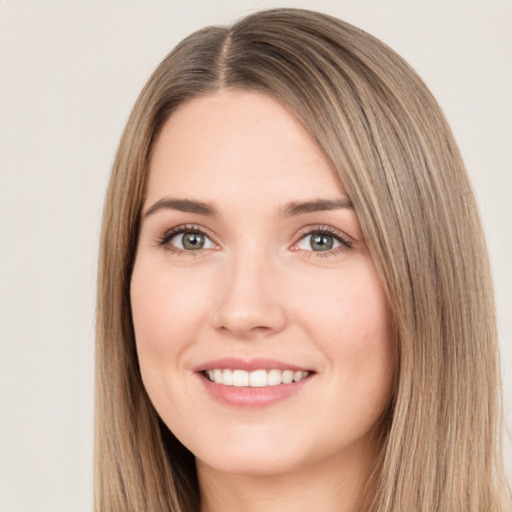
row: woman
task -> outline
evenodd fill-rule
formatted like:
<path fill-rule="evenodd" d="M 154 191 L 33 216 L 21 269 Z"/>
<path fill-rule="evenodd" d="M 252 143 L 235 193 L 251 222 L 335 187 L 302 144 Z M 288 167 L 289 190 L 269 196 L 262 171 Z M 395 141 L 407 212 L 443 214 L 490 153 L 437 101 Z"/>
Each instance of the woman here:
<path fill-rule="evenodd" d="M 185 39 L 158 67 L 138 99 L 121 140 L 106 200 L 99 274 L 97 356 L 96 510 L 154 511 L 278 510 L 499 511 L 504 487 L 500 454 L 499 378 L 492 292 L 485 245 L 473 197 L 456 144 L 437 104 L 416 74 L 391 50 L 366 33 L 324 14 L 288 9 L 256 13 L 227 28 L 207 28 Z"/>

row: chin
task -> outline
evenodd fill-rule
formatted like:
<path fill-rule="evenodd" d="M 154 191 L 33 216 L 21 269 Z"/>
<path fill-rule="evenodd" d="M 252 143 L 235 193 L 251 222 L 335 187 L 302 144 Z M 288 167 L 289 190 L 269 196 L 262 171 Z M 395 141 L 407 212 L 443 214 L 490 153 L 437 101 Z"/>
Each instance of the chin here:
<path fill-rule="evenodd" d="M 249 476 L 274 476 L 294 471 L 304 463 L 304 446 L 300 450 L 295 443 L 283 442 L 287 438 L 280 435 L 269 437 L 260 437 L 254 436 L 249 442 L 245 439 L 236 440 L 232 438 L 231 442 L 214 445 L 207 444 L 203 449 L 197 444 L 189 448 L 196 456 L 198 467 L 204 465 L 214 470 L 225 473 Z"/>
<path fill-rule="evenodd" d="M 288 457 L 281 454 L 267 454 L 262 456 L 261 452 L 258 456 L 251 456 L 254 454 L 243 453 L 245 454 L 228 454 L 221 458 L 213 457 L 203 460 L 196 459 L 200 470 L 201 465 L 208 466 L 210 470 L 221 472 L 227 474 L 251 477 L 275 477 L 282 475 L 295 473 L 302 464 L 294 457 Z"/>

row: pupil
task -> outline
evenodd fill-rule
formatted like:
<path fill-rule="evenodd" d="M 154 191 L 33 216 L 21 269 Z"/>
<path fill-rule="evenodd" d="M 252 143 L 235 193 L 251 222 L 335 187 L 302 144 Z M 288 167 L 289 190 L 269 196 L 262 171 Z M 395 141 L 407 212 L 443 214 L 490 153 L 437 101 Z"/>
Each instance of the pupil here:
<path fill-rule="evenodd" d="M 182 240 L 183 247 L 188 250 L 197 250 L 203 248 L 204 244 L 204 238 L 202 234 L 198 233 L 184 233 Z"/>
<path fill-rule="evenodd" d="M 333 245 L 333 237 L 328 235 L 322 234 L 316 234 L 311 237 L 311 246 L 313 250 L 318 251 L 326 251 L 331 249 Z"/>

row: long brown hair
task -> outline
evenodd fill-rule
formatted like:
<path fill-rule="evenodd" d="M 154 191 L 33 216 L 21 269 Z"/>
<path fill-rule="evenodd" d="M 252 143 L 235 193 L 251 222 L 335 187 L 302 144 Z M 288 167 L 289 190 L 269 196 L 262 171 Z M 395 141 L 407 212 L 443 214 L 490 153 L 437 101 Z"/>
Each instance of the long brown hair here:
<path fill-rule="evenodd" d="M 146 394 L 139 373 L 130 312 L 129 286 L 152 145 L 164 122 L 180 104 L 222 88 L 259 91 L 275 97 L 301 120 L 336 171 L 354 206 L 387 295 L 397 339 L 398 361 L 393 397 L 384 424 L 381 454 L 368 488 L 364 509 L 378 512 L 405 511 L 501 511 L 500 494 L 504 486 L 500 447 L 500 387 L 492 286 L 483 235 L 472 191 L 456 144 L 439 107 L 417 74 L 388 47 L 363 31 L 326 15 L 297 9 L 280 9 L 254 13 L 228 28 L 212 27 L 200 30 L 181 42 L 161 63 L 140 94 L 123 133 L 112 172 L 105 205 L 98 279 L 96 374 L 95 506 L 97 511 L 198 511 L 199 495 L 193 457 L 161 423 Z"/>

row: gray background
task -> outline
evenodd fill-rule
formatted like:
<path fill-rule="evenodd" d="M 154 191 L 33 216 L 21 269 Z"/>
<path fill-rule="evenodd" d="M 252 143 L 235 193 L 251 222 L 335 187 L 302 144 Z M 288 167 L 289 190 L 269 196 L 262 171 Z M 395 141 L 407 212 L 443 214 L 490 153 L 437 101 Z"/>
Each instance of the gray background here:
<path fill-rule="evenodd" d="M 95 273 L 102 200 L 116 146 L 134 99 L 156 65 L 179 40 L 192 31 L 208 24 L 225 24 L 258 8 L 284 6 L 311 8 L 333 14 L 372 33 L 394 48 L 414 66 L 438 99 L 454 130 L 475 188 L 487 234 L 497 294 L 504 377 L 507 422 L 512 426 L 512 268 L 512 170 L 512 2 L 508 0 L 433 0 L 415 3 L 408 0 L 215 1 L 115 0 L 0 0 L 0 512 L 87 511 L 92 508 L 93 353 Z M 505 458 L 511 475 L 512 452 L 508 434 Z"/>

